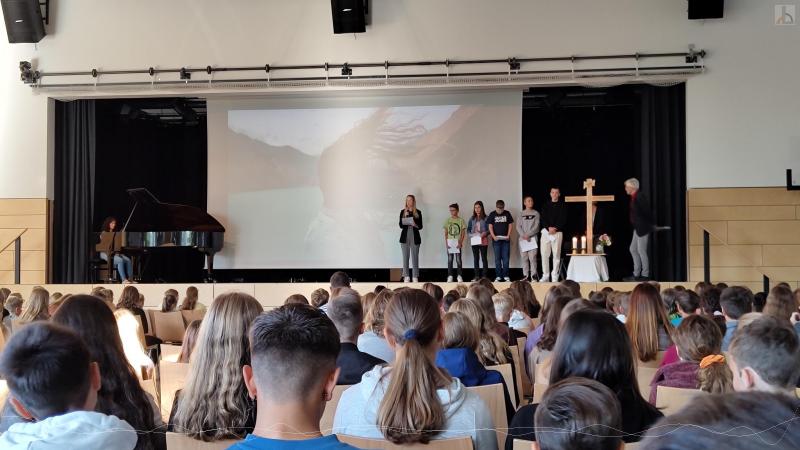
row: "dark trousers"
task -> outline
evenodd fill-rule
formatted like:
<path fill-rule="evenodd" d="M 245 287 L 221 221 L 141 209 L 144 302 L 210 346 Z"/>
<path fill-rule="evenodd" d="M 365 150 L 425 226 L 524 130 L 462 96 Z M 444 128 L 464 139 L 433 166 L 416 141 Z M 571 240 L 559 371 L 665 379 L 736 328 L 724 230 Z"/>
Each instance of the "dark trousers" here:
<path fill-rule="evenodd" d="M 504 278 L 509 277 L 510 242 L 507 240 L 499 240 L 493 242 L 494 255 L 495 261 L 495 267 L 496 277 Z"/>
<path fill-rule="evenodd" d="M 487 272 L 488 262 L 488 246 L 476 245 L 472 245 L 472 251 L 474 260 L 475 278 L 485 277 Z M 483 266 L 482 270 L 481 268 L 480 261 L 482 261 Z"/>
<path fill-rule="evenodd" d="M 462 277 L 462 260 L 461 253 L 454 254 L 452 253 L 448 253 L 448 276 L 455 276 L 455 272 L 453 265 L 454 260 L 457 267 L 457 275 Z"/>

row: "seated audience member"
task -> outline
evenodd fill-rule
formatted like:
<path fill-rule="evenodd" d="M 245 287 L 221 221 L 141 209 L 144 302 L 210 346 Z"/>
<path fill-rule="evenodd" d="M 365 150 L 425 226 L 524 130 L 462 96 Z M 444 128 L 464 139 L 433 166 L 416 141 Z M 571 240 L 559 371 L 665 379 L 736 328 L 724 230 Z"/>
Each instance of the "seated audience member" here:
<path fill-rule="evenodd" d="M 396 360 L 391 366 L 379 366 L 364 375 L 361 382 L 345 391 L 340 399 L 334 419 L 334 433 L 353 435 L 371 438 L 384 438 L 396 444 L 426 443 L 433 439 L 470 436 L 476 449 L 497 449 L 496 436 L 489 409 L 476 393 L 469 391 L 457 378 L 453 378 L 435 366 L 435 357 L 442 337 L 441 314 L 434 300 L 424 291 L 416 289 L 405 289 L 394 292 L 385 312 L 385 331 L 388 342 L 396 351 Z"/>
<path fill-rule="evenodd" d="M 722 291 L 714 285 L 710 285 L 702 290 L 702 295 L 700 295 L 701 307 L 704 313 L 715 321 L 720 327 L 723 335 L 727 329 L 726 323 L 721 311 L 721 307 L 719 302 Z"/>
<path fill-rule="evenodd" d="M 443 311 L 448 312 L 451 305 L 461 298 L 459 293 L 455 290 L 450 290 L 444 295 L 443 302 Z"/>
<path fill-rule="evenodd" d="M 587 378 L 572 377 L 560 381 L 549 387 L 535 413 L 533 425 L 538 429 L 537 438 L 533 448 L 541 450 L 588 449 L 603 450 L 619 450 L 624 446 L 621 435 L 622 417 L 619 403 L 613 392 L 603 384 Z"/>
<path fill-rule="evenodd" d="M 201 320 L 194 320 L 189 323 L 185 331 L 180 353 L 177 359 L 177 363 L 189 363 L 192 354 L 197 341 L 200 326 L 202 322 Z"/>
<path fill-rule="evenodd" d="M 338 340 L 341 345 L 341 349 L 336 360 L 336 366 L 340 370 L 335 384 L 344 385 L 351 385 L 360 382 L 363 374 L 371 370 L 377 365 L 384 365 L 385 361 L 358 350 L 357 343 L 358 337 L 364 330 L 362 306 L 357 292 L 347 288 L 339 289 L 339 295 L 330 301 L 327 314 L 338 332 Z"/>
<path fill-rule="evenodd" d="M 362 310 L 365 316 L 370 309 L 374 303 L 378 295 L 374 292 L 369 292 L 361 297 Z"/>
<path fill-rule="evenodd" d="M 566 319 L 559 333 L 558 340 L 552 354 L 552 363 L 549 380 L 551 386 L 561 380 L 571 377 L 583 377 L 593 379 L 607 386 L 616 396 L 621 408 L 623 439 L 626 443 L 639 441 L 644 431 L 664 415 L 642 397 L 637 383 L 634 360 L 629 336 L 624 325 L 607 312 L 593 309 L 575 312 Z M 536 440 L 536 432 L 530 428 L 539 404 L 522 406 L 515 415 L 509 427 L 509 435 L 506 441 L 506 450 L 512 450 L 514 438 L 528 440 Z"/>
<path fill-rule="evenodd" d="M 137 373 L 129 362 L 124 351 L 127 341 L 134 341 L 138 346 L 140 341 L 135 337 L 122 338 L 115 316 L 103 301 L 93 296 L 75 295 L 67 299 L 52 318 L 53 323 L 66 327 L 77 333 L 87 345 L 92 360 L 98 364 L 101 377 L 101 385 L 97 395 L 97 406 L 95 410 L 102 413 L 115 416 L 127 422 L 139 432 L 137 449 L 164 449 L 166 445 L 162 418 L 158 406 L 153 398 L 142 389 Z M 138 327 L 138 323 L 128 311 L 120 310 L 128 315 L 132 322 Z M 139 346 L 143 358 L 153 367 L 152 361 L 148 359 Z"/>
<path fill-rule="evenodd" d="M 388 289 L 379 292 L 371 308 L 365 314 L 365 331 L 358 336 L 357 345 L 358 350 L 390 364 L 394 361 L 395 353 L 384 337 L 384 312 L 392 295 L 392 291 Z"/>
<path fill-rule="evenodd" d="M 526 334 L 522 332 L 510 327 L 509 323 L 513 310 L 513 305 L 511 297 L 506 292 L 506 291 L 493 295 L 492 300 L 494 307 L 494 312 L 496 321 L 503 329 L 507 330 L 508 339 L 506 341 L 508 345 L 517 345 L 517 338 L 523 338 L 527 336 Z"/>
<path fill-rule="evenodd" d="M 731 390 L 732 374 L 725 363 L 725 359 L 721 352 L 722 336 L 717 325 L 709 318 L 699 315 L 693 315 L 686 318 L 675 331 L 673 335 L 680 361 L 660 367 L 652 380 L 649 398 L 650 403 L 655 405 L 657 400 L 657 387 L 662 386 L 692 389 L 698 389 L 711 393 L 724 393 Z"/>
<path fill-rule="evenodd" d="M 511 301 L 511 313 L 508 321 L 507 321 L 509 328 L 526 333 L 532 328 L 532 322 L 528 313 L 528 306 L 525 301 L 521 292 L 525 288 L 514 287 L 514 283 L 530 284 L 527 282 L 517 280 L 511 284 L 511 286 L 499 293 L 508 297 Z"/>
<path fill-rule="evenodd" d="M 670 321 L 674 327 L 679 326 L 682 320 L 686 317 L 693 314 L 702 314 L 702 310 L 700 304 L 700 299 L 694 291 L 684 290 L 682 291 L 678 291 L 675 295 L 675 304 L 678 317 L 671 319 Z"/>
<path fill-rule="evenodd" d="M 195 310 L 204 311 L 207 309 L 205 305 L 199 302 L 199 294 L 198 289 L 194 286 L 189 286 L 186 290 L 186 294 L 179 309 L 182 310 Z"/>
<path fill-rule="evenodd" d="M 350 288 L 351 280 L 347 273 L 342 271 L 338 271 L 333 273 L 330 279 L 330 297 L 332 298 L 338 296 L 338 290 L 342 288 Z"/>
<path fill-rule="evenodd" d="M 630 309 L 630 304 L 631 292 L 619 292 L 614 303 L 613 310 L 618 320 L 623 323 L 626 323 L 627 319 Z"/>
<path fill-rule="evenodd" d="M 455 289 L 459 294 L 459 299 L 464 298 L 466 298 L 468 289 L 468 286 L 462 283 L 458 283 L 455 288 Z M 487 279 L 485 279 L 489 284 L 490 285 L 491 285 L 491 281 Z"/>
<path fill-rule="evenodd" d="M 800 322 L 798 305 L 792 292 L 789 288 L 781 285 L 776 285 L 769 293 L 763 312 L 765 315 L 769 315 L 781 318 L 791 322 L 797 334 L 800 336 Z"/>
<path fill-rule="evenodd" d="M 541 320 L 539 325 L 534 329 L 528 333 L 524 352 L 524 356 L 526 368 L 529 370 L 528 363 L 529 358 L 532 351 L 536 346 L 544 331 L 544 326 L 546 322 L 549 309 L 557 298 L 560 296 L 568 296 L 565 289 L 555 286 L 551 286 L 545 296 L 540 316 Z M 560 315 L 560 310 L 558 314 Z"/>
<path fill-rule="evenodd" d="M 572 298 L 581 298 L 582 296 L 579 283 L 575 281 L 567 279 L 561 282 L 559 285 L 567 289 Z"/>
<path fill-rule="evenodd" d="M 255 406 L 245 387 L 242 376 L 242 366 L 250 364 L 250 354 L 247 333 L 254 320 L 264 311 L 258 300 L 247 294 L 235 291 L 219 295 L 215 298 L 203 319 L 189 365 L 189 369 L 184 388 L 176 393 L 169 421 L 170 431 L 184 433 L 193 438 L 208 441 L 215 441 L 223 439 L 242 439 L 247 433 L 251 433 L 255 424 Z"/>
<path fill-rule="evenodd" d="M 53 292 L 50 296 L 48 307 L 48 315 L 52 317 L 52 316 L 56 311 L 63 301 L 67 299 L 71 295 L 69 294 L 65 295 L 59 292 Z"/>
<path fill-rule="evenodd" d="M 752 311 L 753 293 L 749 288 L 740 286 L 734 286 L 724 289 L 720 296 L 720 304 L 723 316 L 726 322 L 726 329 L 722 343 L 722 351 L 727 351 L 731 340 L 736 329 L 738 319 L 743 315 Z"/>
<path fill-rule="evenodd" d="M 8 311 L 4 308 L 5 302 L 7 298 L 11 295 L 11 293 L 10 289 L 6 288 L 0 288 L 0 308 L 2 308 L 0 319 L 0 320 L 3 319 L 9 315 Z"/>
<path fill-rule="evenodd" d="M 16 331 L 13 326 L 15 321 L 19 320 L 22 310 L 23 301 L 22 298 L 11 294 L 6 300 L 4 307 L 10 314 L 3 319 L 3 324 L 9 333 Z"/>
<path fill-rule="evenodd" d="M 625 324 L 631 338 L 632 348 L 637 359 L 642 362 L 647 362 L 655 359 L 659 351 L 663 351 L 672 345 L 671 334 L 674 329 L 669 320 L 660 297 L 659 291 L 649 283 L 641 283 L 634 288 L 631 295 L 630 308 Z"/>
<path fill-rule="evenodd" d="M 459 312 L 465 315 L 479 331 L 479 340 L 477 350 L 477 355 L 482 365 L 491 366 L 508 363 L 512 361 L 510 351 L 506 343 L 494 332 L 487 329 L 485 315 L 476 301 L 468 298 L 456 301 L 451 307 L 449 312 Z"/>
<path fill-rule="evenodd" d="M 136 287 L 129 285 L 123 289 L 115 309 L 127 309 L 133 314 L 141 319 L 142 327 L 145 334 L 149 334 L 148 320 L 147 315 L 140 305 L 140 293 Z"/>
<path fill-rule="evenodd" d="M 374 289 L 373 288 L 373 293 L 377 294 L 376 295 L 382 291 L 383 290 L 387 289 L 388 288 L 384 285 L 376 285 Z"/>
<path fill-rule="evenodd" d="M 444 311 L 443 306 L 444 292 L 442 288 L 434 283 L 427 282 L 423 284 L 422 289 L 430 295 L 437 303 L 442 311 Z"/>
<path fill-rule="evenodd" d="M 146 348 L 145 338 L 140 323 L 132 313 L 126 309 L 117 309 L 113 314 L 116 320 L 119 336 L 122 342 L 124 354 L 129 363 L 134 369 L 139 377 L 143 379 L 150 379 L 154 373 L 155 367 L 154 362 L 148 355 Z"/>
<path fill-rule="evenodd" d="M 541 374 L 546 376 L 546 372 L 541 373 L 537 373 L 536 369 L 536 365 L 549 364 L 549 359 L 557 341 L 560 321 L 563 309 L 573 300 L 567 296 L 557 297 L 550 307 L 547 313 L 542 336 L 532 350 L 527 361 L 528 373 L 531 380 L 531 384 L 537 383 L 537 379 Z M 540 383 L 544 381 L 539 380 Z"/>
<path fill-rule="evenodd" d="M 329 298 L 330 300 L 330 294 L 326 289 L 320 288 L 313 291 L 310 296 L 310 305 L 317 308 L 321 309 L 327 313 Z"/>
<path fill-rule="evenodd" d="M 591 292 L 588 300 L 596 307 L 600 309 L 607 310 L 608 306 L 608 301 L 607 296 L 603 291 Z"/>
<path fill-rule="evenodd" d="M 162 303 L 161 312 L 172 312 L 176 311 L 178 300 L 177 296 L 170 293 L 165 293 Z"/>
<path fill-rule="evenodd" d="M 304 295 L 300 294 L 292 294 L 284 301 L 284 305 L 295 304 L 310 305 L 309 301 L 308 300 Z"/>
<path fill-rule="evenodd" d="M 510 288 L 515 291 L 521 300 L 522 304 L 522 308 L 518 309 L 519 305 L 514 309 L 521 314 L 512 313 L 510 324 L 514 329 L 525 329 L 525 315 L 530 322 L 530 318 L 538 318 L 541 311 L 541 306 L 537 299 L 530 282 L 518 280 L 511 283 Z M 527 328 L 532 328 L 530 323 Z M 517 322 L 521 318 L 522 322 Z"/>
<path fill-rule="evenodd" d="M 49 302 L 49 292 L 43 288 L 39 287 L 35 287 L 32 291 L 28 299 L 27 303 L 24 304 L 23 311 L 19 319 L 20 323 L 28 323 L 40 320 L 48 320 L 50 316 L 48 312 Z"/>
<path fill-rule="evenodd" d="M 794 450 L 800 448 L 800 428 L 797 424 L 797 412 L 800 408 L 800 400 L 781 394 L 760 392 L 697 396 L 691 403 L 676 413 L 660 421 L 648 432 L 643 444 L 647 450 L 685 450 L 708 449 L 743 450 L 759 449 L 782 450 Z"/>
<path fill-rule="evenodd" d="M 491 331 L 498 335 L 507 346 L 511 340 L 510 337 L 510 329 L 506 324 L 502 324 L 497 321 L 492 297 L 499 292 L 494 292 L 483 286 L 474 283 L 468 290 L 467 298 L 474 301 L 480 308 L 483 318 L 483 327 L 487 330 Z"/>
<path fill-rule="evenodd" d="M 753 312 L 763 312 L 763 309 L 766 303 L 768 293 L 764 292 L 759 292 L 754 294 L 753 305 Z"/>
<path fill-rule="evenodd" d="M 292 303 L 263 314 L 255 320 L 249 333 L 251 363 L 244 366 L 244 382 L 250 397 L 255 400 L 257 410 L 255 429 L 244 440 L 231 446 L 231 450 L 274 450 L 282 449 L 344 450 L 356 448 L 338 441 L 336 435 L 323 436 L 320 429 L 320 421 L 327 401 L 331 400 L 337 377 L 336 358 L 340 348 L 336 328 L 319 308 Z M 361 305 L 356 297 L 356 304 Z"/>
<path fill-rule="evenodd" d="M 0 448 L 11 450 L 78 448 L 84 450 L 103 450 L 108 449 L 133 450 L 137 443 L 137 434 L 132 426 L 119 418 L 95 411 L 101 379 L 98 363 L 91 359 L 89 350 L 78 335 L 68 329 L 52 324 L 42 322 L 29 325 L 20 330 L 10 339 L 0 358 L 0 373 L 7 382 L 10 393 L 10 402 L 22 417 L 33 422 L 23 422 L 12 425 L 0 438 Z"/>
<path fill-rule="evenodd" d="M 678 291 L 673 288 L 668 288 L 661 291 L 662 302 L 669 318 L 671 323 L 675 319 L 680 317 L 677 311 L 676 296 Z"/>
<path fill-rule="evenodd" d="M 727 362 L 733 374 L 733 388 L 737 391 L 757 391 L 778 392 L 794 396 L 796 383 L 800 377 L 800 342 L 789 322 L 783 319 L 767 315 L 763 316 L 746 325 L 742 324 L 736 332 L 729 348 Z"/>

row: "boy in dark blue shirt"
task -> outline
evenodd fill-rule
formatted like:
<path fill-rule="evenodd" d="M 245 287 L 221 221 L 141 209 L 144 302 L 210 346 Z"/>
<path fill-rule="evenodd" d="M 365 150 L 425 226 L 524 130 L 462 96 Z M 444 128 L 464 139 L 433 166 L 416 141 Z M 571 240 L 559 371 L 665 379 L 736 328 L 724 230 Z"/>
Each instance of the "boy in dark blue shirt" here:
<path fill-rule="evenodd" d="M 256 399 L 257 409 L 256 425 L 253 432 L 242 441 L 228 448 L 234 450 L 308 449 L 319 450 L 350 450 L 356 448 L 339 441 L 335 435 L 322 436 L 319 425 L 326 401 L 331 400 L 339 372 L 336 366 L 336 360 L 340 349 L 339 336 L 334 324 L 324 313 L 307 305 L 291 304 L 278 308 L 260 316 L 254 322 L 250 331 L 251 365 L 244 365 L 244 381 L 250 396 Z"/>
<path fill-rule="evenodd" d="M 486 222 L 493 242 L 493 247 L 495 260 L 496 282 L 505 281 L 510 281 L 509 274 L 510 244 L 511 233 L 514 228 L 510 226 L 514 221 L 512 215 L 504 209 L 505 205 L 503 200 L 496 201 L 496 209 L 488 215 Z"/>

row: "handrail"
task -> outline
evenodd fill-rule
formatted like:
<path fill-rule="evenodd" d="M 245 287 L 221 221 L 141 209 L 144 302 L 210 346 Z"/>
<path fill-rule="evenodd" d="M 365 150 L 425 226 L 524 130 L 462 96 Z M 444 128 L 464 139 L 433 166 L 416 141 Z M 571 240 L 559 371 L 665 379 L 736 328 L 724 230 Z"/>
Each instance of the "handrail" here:
<path fill-rule="evenodd" d="M 5 251 L 13 242 L 14 246 L 14 284 L 21 284 L 21 239 L 22 235 L 26 233 L 30 229 L 26 228 L 21 231 L 10 241 L 4 246 L 0 248 L 0 252 Z"/>
<path fill-rule="evenodd" d="M 711 267 L 710 244 L 710 239 L 714 234 L 700 223 L 696 224 L 703 230 L 703 258 L 704 282 L 709 283 L 711 282 Z M 768 293 L 770 289 L 770 277 L 763 271 L 759 265 L 753 263 L 752 267 L 762 275 L 763 291 Z M 730 246 L 722 239 L 715 235 L 714 238 L 731 251 L 738 254 L 739 256 L 749 260 L 747 256 L 737 251 Z"/>

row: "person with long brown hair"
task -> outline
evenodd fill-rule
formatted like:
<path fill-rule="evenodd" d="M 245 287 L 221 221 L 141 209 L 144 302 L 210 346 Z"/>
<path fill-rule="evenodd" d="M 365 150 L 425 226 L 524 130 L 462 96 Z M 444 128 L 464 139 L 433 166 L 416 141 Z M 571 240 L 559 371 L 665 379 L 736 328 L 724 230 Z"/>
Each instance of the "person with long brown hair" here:
<path fill-rule="evenodd" d="M 384 336 L 384 313 L 393 293 L 390 289 L 386 289 L 378 293 L 371 306 L 365 312 L 364 322 L 366 330 L 357 337 L 357 346 L 358 350 L 391 364 L 394 360 L 395 356 L 395 352 L 389 345 Z"/>
<path fill-rule="evenodd" d="M 537 318 L 541 310 L 541 306 L 531 285 L 531 283 L 519 280 L 511 283 L 509 288 L 516 293 L 520 303 L 515 306 L 515 310 L 509 323 L 512 328 L 518 329 L 533 328 L 531 318 Z"/>
<path fill-rule="evenodd" d="M 479 330 L 479 341 L 477 352 L 480 362 L 486 366 L 490 366 L 504 364 L 511 362 L 511 355 L 507 345 L 501 337 L 487 327 L 486 319 L 481 307 L 477 301 L 469 298 L 465 298 L 457 301 L 452 304 L 448 312 L 460 312 L 467 316 L 470 320 Z"/>
<path fill-rule="evenodd" d="M 487 217 L 485 211 L 483 201 L 475 201 L 473 208 L 473 212 L 467 224 L 467 232 L 470 237 L 470 241 L 473 255 L 474 265 L 474 281 L 487 276 L 488 264 L 488 227 L 486 221 Z M 477 242 L 479 237 L 481 242 L 477 244 L 473 242 Z"/>
<path fill-rule="evenodd" d="M 189 363 L 192 354 L 195 347 L 200 326 L 202 322 L 201 320 L 192 320 L 187 327 L 185 331 L 180 353 L 177 360 L 178 363 Z"/>
<path fill-rule="evenodd" d="M 692 315 L 685 318 L 676 329 L 673 336 L 680 360 L 662 367 L 657 371 L 651 383 L 651 389 L 649 397 L 649 402 L 655 406 L 657 398 L 657 387 L 662 386 L 693 389 L 699 389 L 706 392 L 718 394 L 732 391 L 732 374 L 726 363 L 721 349 L 723 337 L 718 327 L 714 321 L 702 315 Z"/>
<path fill-rule="evenodd" d="M 558 296 L 549 307 L 541 337 L 531 351 L 527 363 L 529 377 L 532 384 L 536 383 L 537 376 L 536 365 L 545 363 L 550 356 L 556 344 L 562 311 L 569 302 L 573 300 L 570 296 Z"/>
<path fill-rule="evenodd" d="M 665 351 L 672 343 L 671 336 L 673 329 L 661 300 L 659 292 L 654 286 L 648 283 L 639 283 L 631 293 L 629 310 L 625 324 L 631 338 L 632 347 L 634 354 L 639 361 L 644 362 L 651 361 L 655 359 L 659 351 Z"/>
<path fill-rule="evenodd" d="M 800 335 L 800 305 L 798 305 L 796 298 L 793 293 L 788 287 L 781 285 L 777 285 L 771 289 L 767 297 L 767 300 L 763 310 L 764 314 L 780 318 L 791 322 L 796 332 Z"/>
<path fill-rule="evenodd" d="M 179 310 L 196 310 L 205 311 L 207 306 L 199 302 L 199 296 L 198 289 L 194 286 L 189 286 L 186 290 L 186 295 L 181 304 Z"/>
<path fill-rule="evenodd" d="M 409 282 L 412 280 L 409 276 L 409 258 L 410 256 L 413 272 L 413 282 L 418 282 L 419 278 L 419 250 L 422 242 L 421 240 L 420 231 L 423 227 L 422 211 L 417 208 L 415 195 L 410 194 L 406 196 L 404 209 L 400 210 L 399 221 L 399 225 L 401 232 L 399 242 L 400 242 L 403 256 L 403 282 Z"/>
<path fill-rule="evenodd" d="M 25 302 L 23 311 L 19 319 L 20 322 L 25 323 L 32 322 L 38 320 L 48 320 L 50 316 L 48 311 L 50 294 L 45 288 L 37 287 L 32 290 L 27 302 Z"/>
<path fill-rule="evenodd" d="M 244 385 L 242 367 L 250 364 L 248 333 L 250 325 L 263 311 L 261 304 L 250 295 L 239 292 L 229 292 L 217 296 L 203 319 L 191 360 L 184 388 L 176 394 L 169 422 L 170 430 L 187 434 L 192 438 L 207 441 L 215 441 L 223 439 L 241 439 L 254 428 L 256 409 Z"/>
<path fill-rule="evenodd" d="M 442 321 L 439 309 L 431 296 L 419 289 L 396 290 L 385 312 L 385 336 L 397 354 L 394 364 L 387 367 L 378 366 L 364 375 L 361 382 L 344 392 L 339 402 L 334 421 L 333 432 L 372 438 L 384 438 L 395 444 L 427 443 L 432 440 L 461 436 L 472 436 L 475 448 L 492 450 L 497 448 L 496 434 L 488 408 L 478 395 L 467 390 L 461 382 L 436 366 L 435 359 L 442 337 Z"/>

